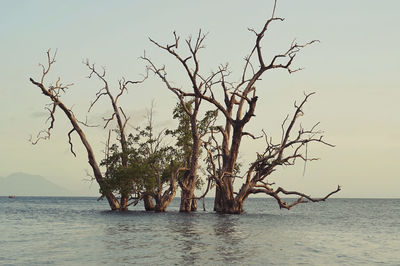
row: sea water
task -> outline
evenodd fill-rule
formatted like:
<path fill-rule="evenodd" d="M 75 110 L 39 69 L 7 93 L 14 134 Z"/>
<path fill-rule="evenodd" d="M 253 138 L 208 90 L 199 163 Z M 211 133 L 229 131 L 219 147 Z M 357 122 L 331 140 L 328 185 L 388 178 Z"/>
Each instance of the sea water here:
<path fill-rule="evenodd" d="M 198 265 L 361 265 L 400 265 L 400 199 L 330 199 L 324 203 L 300 204 L 289 210 L 280 210 L 274 199 L 248 199 L 245 204 L 245 212 L 240 215 L 225 215 L 217 214 L 212 211 L 213 199 L 205 199 L 206 212 L 199 201 L 199 212 L 188 214 L 178 213 L 179 199 L 173 201 L 167 212 L 163 213 L 144 212 L 142 206 L 138 206 L 127 212 L 109 212 L 106 201 L 97 201 L 93 198 L 18 197 L 14 199 L 0 196 L 0 265 Z"/>

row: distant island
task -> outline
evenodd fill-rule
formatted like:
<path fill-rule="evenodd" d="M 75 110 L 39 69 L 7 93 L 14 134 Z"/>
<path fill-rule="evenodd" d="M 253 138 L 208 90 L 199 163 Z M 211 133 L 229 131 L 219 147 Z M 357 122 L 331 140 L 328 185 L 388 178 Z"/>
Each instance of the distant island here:
<path fill-rule="evenodd" d="M 13 173 L 6 177 L 0 177 L 0 196 L 8 196 L 12 195 L 19 196 L 73 196 L 77 193 L 72 192 L 49 181 L 42 176 L 34 175 L 19 172 L 17 173 Z"/>

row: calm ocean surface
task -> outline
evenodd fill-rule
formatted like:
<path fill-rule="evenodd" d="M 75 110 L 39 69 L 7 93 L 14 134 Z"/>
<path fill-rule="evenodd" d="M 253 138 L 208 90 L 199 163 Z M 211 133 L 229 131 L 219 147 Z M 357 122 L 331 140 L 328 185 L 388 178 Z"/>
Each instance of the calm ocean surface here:
<path fill-rule="evenodd" d="M 148 213 L 141 211 L 142 206 L 126 213 L 110 212 L 105 201 L 97 202 L 95 198 L 84 198 L 18 197 L 14 199 L 0 196 L 0 265 L 194 265 L 295 265 L 299 264 L 310 265 L 400 265 L 400 199 L 331 199 L 324 203 L 306 204 L 299 205 L 291 210 L 280 210 L 273 199 L 249 199 L 245 206 L 246 213 L 239 215 L 220 215 L 212 212 L 212 199 L 206 199 L 206 212 L 201 210 L 192 214 L 179 214 L 178 209 L 179 200 L 175 200 L 166 213 Z M 198 209 L 202 209 L 201 202 Z"/>

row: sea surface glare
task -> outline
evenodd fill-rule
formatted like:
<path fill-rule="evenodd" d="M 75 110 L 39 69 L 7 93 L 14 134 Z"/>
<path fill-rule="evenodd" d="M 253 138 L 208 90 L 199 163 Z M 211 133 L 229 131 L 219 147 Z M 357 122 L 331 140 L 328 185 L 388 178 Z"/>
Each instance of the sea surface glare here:
<path fill-rule="evenodd" d="M 14 199 L 0 196 L 0 265 L 194 265 L 339 265 L 400 265 L 400 199 L 331 199 L 324 203 L 301 204 L 288 211 L 279 209 L 274 199 L 248 199 L 245 205 L 245 212 L 241 215 L 222 215 L 212 212 L 213 200 L 207 198 L 205 202 L 207 211 L 202 211 L 202 201 L 199 202 L 199 211 L 191 214 L 178 213 L 179 199 L 175 199 L 166 213 L 145 213 L 141 205 L 128 212 L 109 212 L 106 201 L 97 202 L 95 198 L 18 197 Z"/>

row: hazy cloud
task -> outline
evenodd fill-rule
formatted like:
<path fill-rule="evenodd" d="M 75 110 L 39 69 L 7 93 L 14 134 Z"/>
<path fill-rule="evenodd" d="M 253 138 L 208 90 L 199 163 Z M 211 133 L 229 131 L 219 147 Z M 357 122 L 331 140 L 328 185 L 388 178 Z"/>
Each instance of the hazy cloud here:
<path fill-rule="evenodd" d="M 34 111 L 36 112 L 32 112 L 30 115 L 30 117 L 35 118 L 41 118 L 46 117 L 50 114 L 48 112 L 44 111 Z"/>

